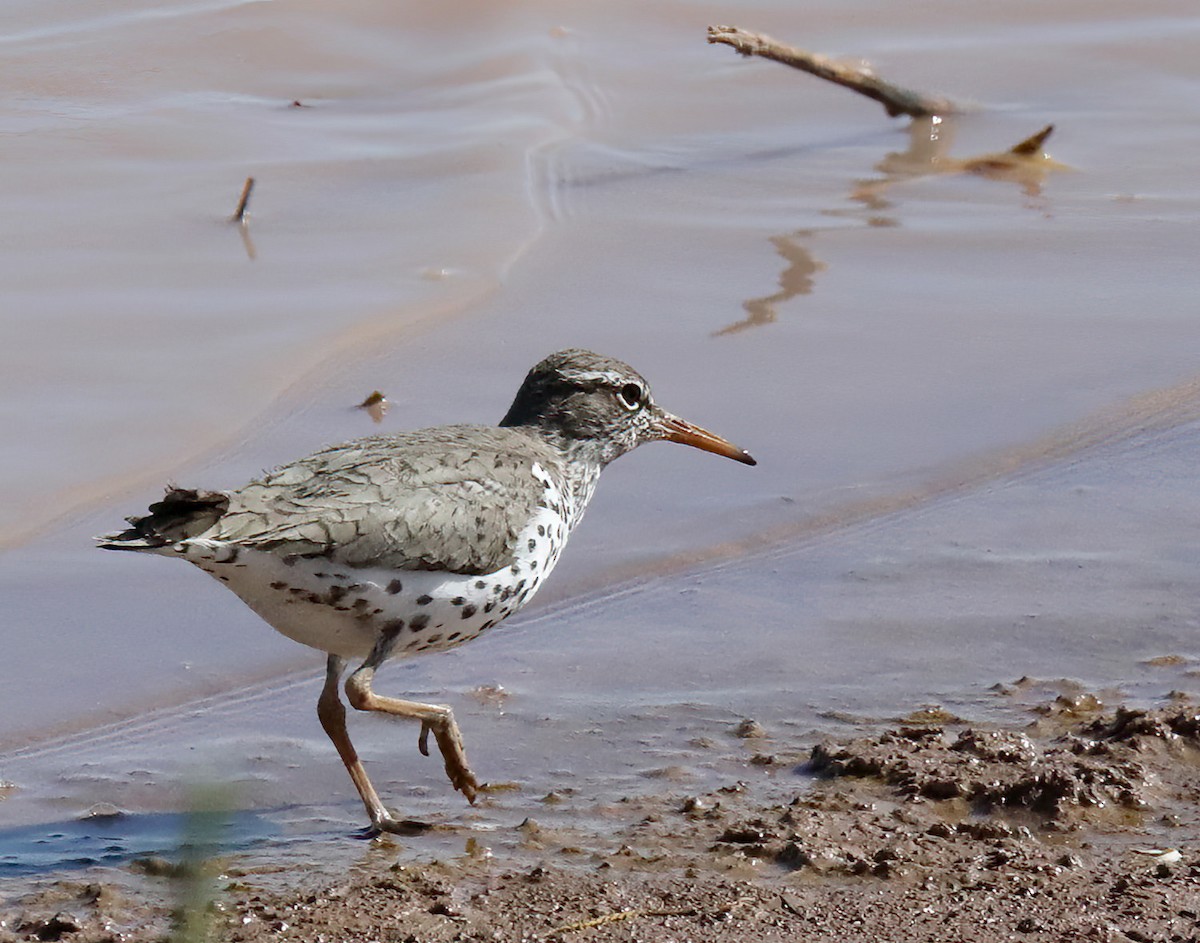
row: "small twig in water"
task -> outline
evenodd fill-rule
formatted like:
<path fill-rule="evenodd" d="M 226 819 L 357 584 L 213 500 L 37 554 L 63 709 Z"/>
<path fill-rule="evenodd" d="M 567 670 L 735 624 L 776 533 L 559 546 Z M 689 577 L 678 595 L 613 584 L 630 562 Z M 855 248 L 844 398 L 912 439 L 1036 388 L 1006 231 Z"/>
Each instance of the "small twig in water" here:
<path fill-rule="evenodd" d="M 255 178 L 251 177 L 247 177 L 242 189 L 238 204 L 235 212 L 230 219 L 230 222 L 246 225 L 246 215 L 250 198 L 255 182 Z"/>
<path fill-rule="evenodd" d="M 779 42 L 765 35 L 730 26 L 709 26 L 708 31 L 708 42 L 730 45 L 743 56 L 759 56 L 796 68 L 857 92 L 882 104 L 889 116 L 907 115 L 915 118 L 951 114 L 959 111 L 949 100 L 928 96 L 912 90 L 902 88 L 877 77 L 869 68 L 848 66 L 822 55 L 805 51 Z"/>

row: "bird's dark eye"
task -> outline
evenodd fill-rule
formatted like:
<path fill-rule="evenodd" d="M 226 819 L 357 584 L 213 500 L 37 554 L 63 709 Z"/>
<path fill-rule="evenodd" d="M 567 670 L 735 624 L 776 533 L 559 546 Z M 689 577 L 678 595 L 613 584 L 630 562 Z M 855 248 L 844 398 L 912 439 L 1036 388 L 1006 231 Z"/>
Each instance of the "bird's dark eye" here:
<path fill-rule="evenodd" d="M 642 388 L 636 383 L 628 383 L 621 388 L 618 395 L 623 406 L 632 411 L 640 408 L 642 404 L 643 392 Z"/>

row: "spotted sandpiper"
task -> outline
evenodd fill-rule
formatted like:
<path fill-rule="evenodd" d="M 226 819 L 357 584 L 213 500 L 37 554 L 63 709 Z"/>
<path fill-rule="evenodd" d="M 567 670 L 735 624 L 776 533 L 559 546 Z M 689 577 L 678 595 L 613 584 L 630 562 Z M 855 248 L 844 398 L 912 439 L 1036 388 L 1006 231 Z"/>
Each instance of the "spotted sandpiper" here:
<path fill-rule="evenodd" d="M 365 659 L 346 679 L 345 690 L 352 707 L 420 720 L 419 749 L 428 756 L 428 734 L 434 733 L 450 782 L 472 802 L 482 787 L 468 766 L 459 729 L 450 708 L 380 696 L 372 690 L 373 673 L 386 659 L 451 648 L 476 637 L 523 607 L 548 576 L 592 496 L 602 468 L 644 442 L 668 439 L 754 465 L 754 458 L 724 439 L 665 411 L 653 402 L 647 382 L 625 363 L 577 348 L 546 357 L 528 373 L 500 426 L 453 425 L 359 439 L 320 450 L 233 491 L 198 491 L 172 487 L 144 516 L 128 518 L 129 529 L 100 539 L 100 547 L 182 557 L 219 579 L 280 633 L 328 654 L 325 682 L 317 713 L 360 795 L 375 831 L 407 832 L 417 825 L 390 814 L 375 791 L 348 736 L 339 688 L 347 659 Z"/>

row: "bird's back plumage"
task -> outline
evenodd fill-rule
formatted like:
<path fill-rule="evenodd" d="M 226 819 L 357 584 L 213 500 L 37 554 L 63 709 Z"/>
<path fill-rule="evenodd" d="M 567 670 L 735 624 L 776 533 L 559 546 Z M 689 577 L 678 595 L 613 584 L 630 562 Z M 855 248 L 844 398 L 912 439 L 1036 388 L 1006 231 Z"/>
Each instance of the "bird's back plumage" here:
<path fill-rule="evenodd" d="M 199 492 L 174 488 L 144 516 L 130 520 L 130 530 L 103 538 L 105 547 L 161 551 L 182 540 L 202 539 L 286 557 L 325 558 L 344 566 L 443 571 L 464 574 L 486 574 L 512 563 L 521 531 L 546 500 L 546 488 L 533 472 L 536 464 L 568 500 L 573 492 L 559 454 L 525 429 L 459 425 L 365 438 L 326 448 L 277 469 L 234 492 Z"/>

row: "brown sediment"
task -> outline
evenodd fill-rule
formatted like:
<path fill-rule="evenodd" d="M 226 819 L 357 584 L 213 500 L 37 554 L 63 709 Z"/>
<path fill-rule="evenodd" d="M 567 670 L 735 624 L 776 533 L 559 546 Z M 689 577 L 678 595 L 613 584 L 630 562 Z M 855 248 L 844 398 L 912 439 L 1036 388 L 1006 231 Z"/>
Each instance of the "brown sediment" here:
<path fill-rule="evenodd" d="M 490 940 L 646 940 L 840 941 L 870 937 L 882 943 L 943 940 L 1194 939 L 1200 928 L 1200 868 L 1189 845 L 1200 817 L 1193 801 L 1200 779 L 1200 710 L 1190 703 L 1157 710 L 1102 710 L 1094 698 L 1059 700 L 1036 709 L 1034 723 L 901 725 L 815 748 L 772 732 L 773 756 L 746 765 L 744 779 L 700 796 L 667 792 L 607 802 L 605 828 L 544 828 L 531 819 L 468 838 L 462 857 L 419 862 L 420 842 L 401 848 L 386 843 L 336 881 L 305 881 L 300 860 L 289 868 L 290 887 L 266 890 L 254 873 L 225 864 L 226 886 L 213 900 L 211 930 L 222 940 L 395 939 L 443 943 Z M 169 924 L 169 886 L 161 879 L 143 896 L 120 893 L 103 882 L 59 881 L 0 912 L 15 939 L 45 939 L 68 933 L 73 941 L 158 939 Z M 494 856 L 480 846 L 485 834 L 512 841 Z"/>

